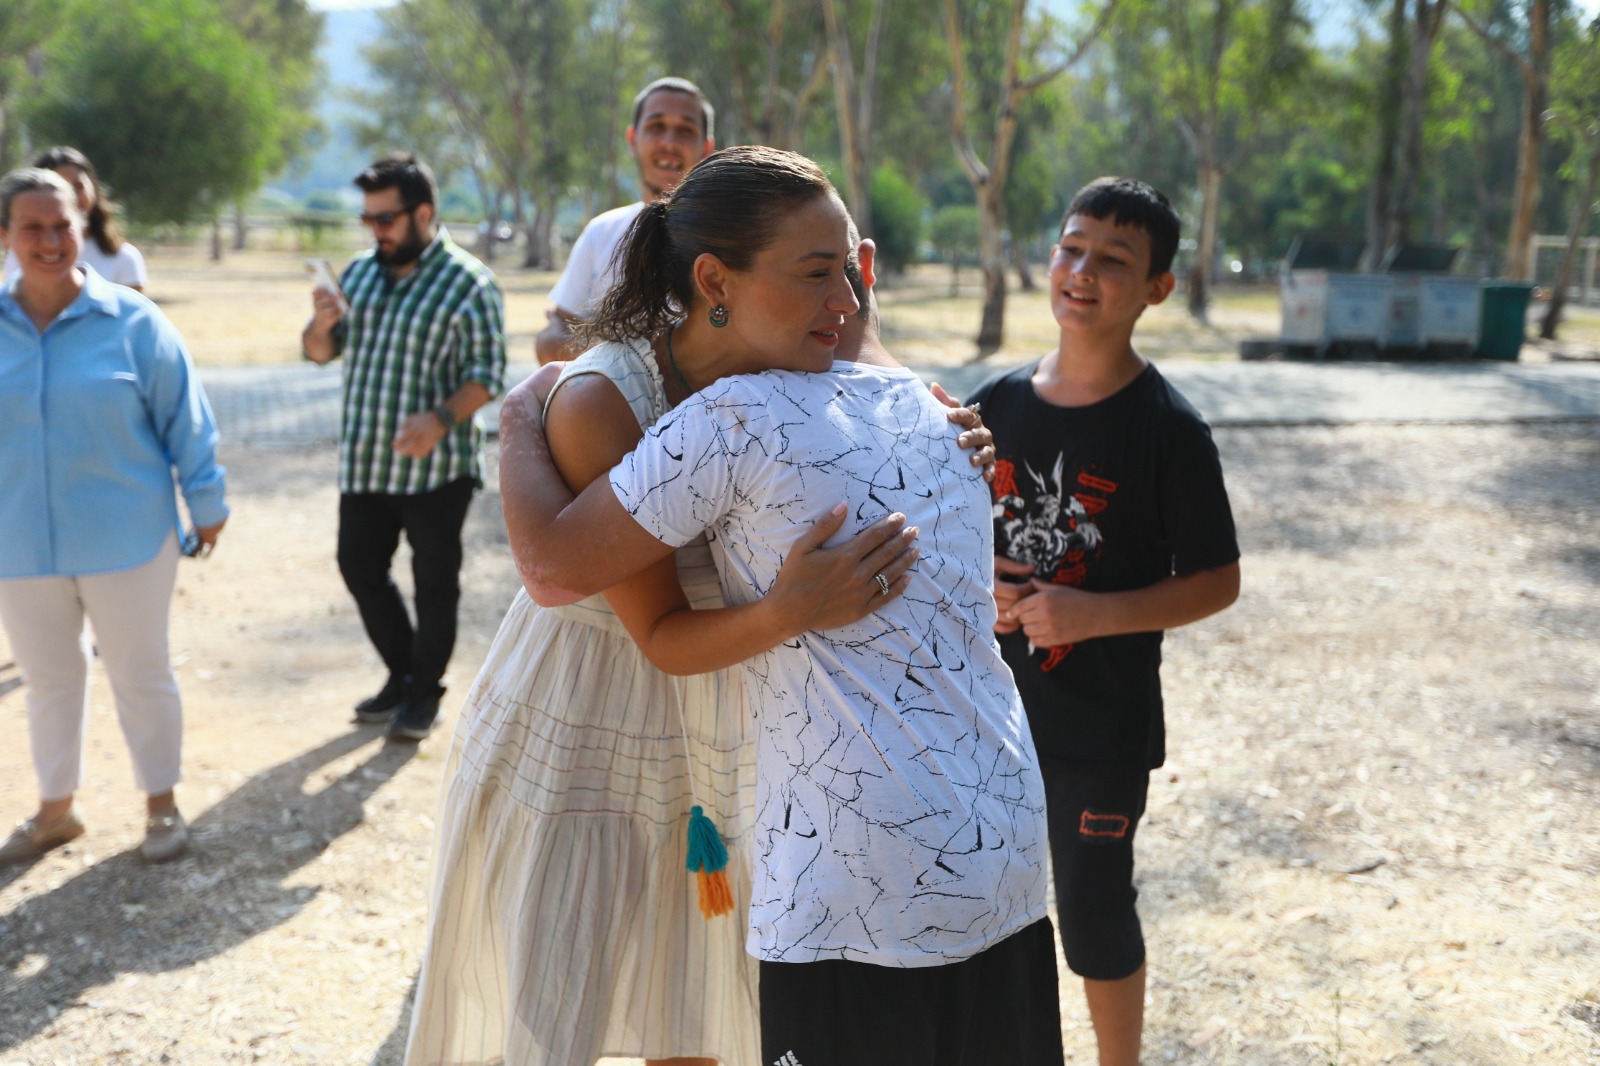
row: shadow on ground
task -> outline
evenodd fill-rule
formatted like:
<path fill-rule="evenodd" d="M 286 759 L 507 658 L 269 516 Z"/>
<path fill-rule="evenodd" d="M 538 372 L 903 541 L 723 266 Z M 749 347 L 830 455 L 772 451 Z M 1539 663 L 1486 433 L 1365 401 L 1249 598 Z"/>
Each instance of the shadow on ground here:
<path fill-rule="evenodd" d="M 347 733 L 255 777 L 191 823 L 196 843 L 188 856 L 167 867 L 148 867 L 131 851 L 109 857 L 51 891 L 29 899 L 0 921 L 0 1053 L 22 1044 L 48 1026 L 61 1011 L 81 1000 L 86 991 L 127 973 L 165 973 L 220 954 L 292 918 L 316 896 L 315 888 L 284 886 L 283 881 L 364 820 L 364 804 L 417 753 L 417 745 L 382 742 L 376 728 Z M 312 796 L 306 792 L 307 780 L 320 768 L 377 742 L 365 760 Z M 116 938 L 91 942 L 83 931 L 122 927 Z M 8 883 L 22 872 L 13 868 L 1 883 Z"/>

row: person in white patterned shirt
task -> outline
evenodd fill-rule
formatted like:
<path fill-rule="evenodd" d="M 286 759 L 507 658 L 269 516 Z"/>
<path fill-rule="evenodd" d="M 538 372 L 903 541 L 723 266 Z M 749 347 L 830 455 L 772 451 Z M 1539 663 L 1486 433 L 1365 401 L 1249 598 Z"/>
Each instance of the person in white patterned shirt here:
<path fill-rule="evenodd" d="M 757 732 L 756 852 L 747 950 L 761 961 L 762 1061 L 813 1063 L 1045 1063 L 1061 1061 L 1053 938 L 1045 907 L 1044 793 L 1020 703 L 993 637 L 992 540 L 987 493 L 954 459 L 957 435 L 918 378 L 869 341 L 856 362 L 833 358 L 861 325 L 809 295 L 850 266 L 854 230 L 835 193 L 820 194 L 761 253 L 729 264 L 738 252 L 707 240 L 723 189 L 719 157 L 772 149 L 731 149 L 711 157 L 682 183 L 662 211 L 641 217 L 619 282 L 590 332 L 663 334 L 685 350 L 700 344 L 761 353 L 766 372 L 681 384 L 700 389 L 657 422 L 623 463 L 574 499 L 543 452 L 537 404 L 515 391 L 502 413 L 502 491 L 514 555 L 529 586 L 583 593 L 614 584 L 706 529 L 728 602 L 751 603 L 772 586 L 787 546 L 819 520 L 841 523 L 845 536 L 888 516 L 917 531 L 919 556 L 900 596 L 857 624 L 807 633 L 751 656 L 742 666 Z M 622 617 L 651 660 L 670 672 L 688 668 L 687 610 L 669 594 Z M 859 263 L 865 283 L 871 276 L 870 254 Z"/>

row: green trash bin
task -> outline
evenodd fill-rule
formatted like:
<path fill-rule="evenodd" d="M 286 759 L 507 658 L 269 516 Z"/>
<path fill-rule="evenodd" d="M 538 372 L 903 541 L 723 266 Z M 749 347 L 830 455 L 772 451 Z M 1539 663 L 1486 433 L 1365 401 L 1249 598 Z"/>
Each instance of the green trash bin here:
<path fill-rule="evenodd" d="M 1534 286 L 1530 283 L 1506 281 L 1485 281 L 1482 286 L 1481 317 L 1477 354 L 1479 358 L 1506 361 L 1516 361 L 1525 335 L 1525 323 L 1528 305 Z"/>

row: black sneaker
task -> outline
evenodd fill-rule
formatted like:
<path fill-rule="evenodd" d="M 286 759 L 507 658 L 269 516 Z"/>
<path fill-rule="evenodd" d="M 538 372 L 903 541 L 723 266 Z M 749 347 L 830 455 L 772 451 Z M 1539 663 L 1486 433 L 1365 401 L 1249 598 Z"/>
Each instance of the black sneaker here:
<path fill-rule="evenodd" d="M 399 710 L 395 713 L 388 732 L 391 738 L 409 740 L 421 740 L 430 733 L 437 719 L 440 701 L 445 691 L 444 687 L 436 685 L 428 686 L 426 691 L 419 691 L 419 686 L 413 685 L 407 694 Z"/>
<path fill-rule="evenodd" d="M 412 679 L 406 676 L 391 675 L 380 691 L 357 704 L 355 708 L 355 720 L 364 723 L 387 723 L 393 718 L 395 711 L 403 704 Z"/>

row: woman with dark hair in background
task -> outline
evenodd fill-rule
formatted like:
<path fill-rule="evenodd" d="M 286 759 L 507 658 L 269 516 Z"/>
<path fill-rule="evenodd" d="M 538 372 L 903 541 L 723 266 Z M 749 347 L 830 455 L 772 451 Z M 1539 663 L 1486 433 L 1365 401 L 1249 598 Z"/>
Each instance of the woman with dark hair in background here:
<path fill-rule="evenodd" d="M 147 283 L 147 273 L 143 256 L 135 246 L 125 240 L 115 219 L 116 207 L 87 157 L 78 149 L 66 146 L 55 146 L 42 153 L 33 163 L 33 167 L 51 170 L 64 178 L 75 194 L 79 210 L 85 216 L 84 238 L 79 253 L 79 263 L 87 265 L 108 281 L 142 291 Z M 9 277 L 19 269 L 15 255 L 8 251 L 4 268 L 5 276 Z"/>

